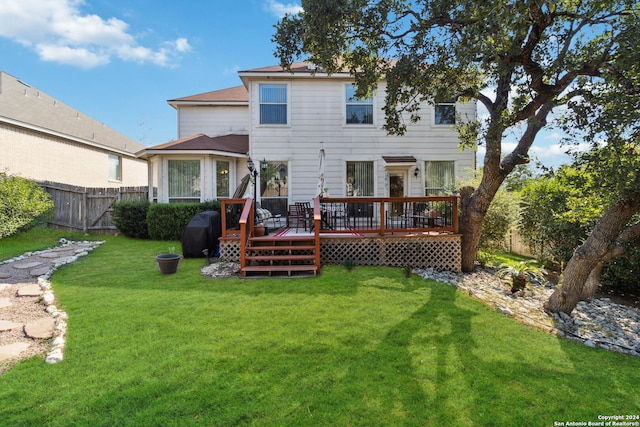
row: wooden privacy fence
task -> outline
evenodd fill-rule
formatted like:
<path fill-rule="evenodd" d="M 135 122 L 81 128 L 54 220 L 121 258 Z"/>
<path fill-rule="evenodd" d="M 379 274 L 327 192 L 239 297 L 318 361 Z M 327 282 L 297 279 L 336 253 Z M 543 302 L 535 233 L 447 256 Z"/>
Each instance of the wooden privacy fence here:
<path fill-rule="evenodd" d="M 64 184 L 47 182 L 39 184 L 50 194 L 55 207 L 53 218 L 48 222 L 49 226 L 71 229 L 75 231 L 81 231 L 85 233 L 108 234 L 113 234 L 118 231 L 112 221 L 112 207 L 115 202 L 123 200 L 148 200 L 148 187 L 90 188 L 74 186 Z"/>

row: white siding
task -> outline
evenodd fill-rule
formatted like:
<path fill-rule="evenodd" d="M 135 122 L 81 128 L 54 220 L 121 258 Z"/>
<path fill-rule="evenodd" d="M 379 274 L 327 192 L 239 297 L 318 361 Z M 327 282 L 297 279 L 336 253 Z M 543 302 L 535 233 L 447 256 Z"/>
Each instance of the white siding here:
<path fill-rule="evenodd" d="M 249 134 L 249 119 L 246 106 L 180 106 L 178 113 L 178 139 L 191 136 L 202 133 L 211 137 L 232 134 Z"/>
<path fill-rule="evenodd" d="M 326 156 L 325 165 L 325 186 L 329 188 L 331 196 L 338 197 L 345 195 L 345 162 L 351 160 L 374 160 L 376 177 L 375 190 L 376 196 L 389 195 L 385 183 L 386 164 L 381 156 L 413 155 L 417 162 L 406 165 L 409 172 L 407 195 L 423 195 L 423 179 L 421 174 L 415 179 L 412 171 L 418 166 L 421 170 L 425 160 L 455 160 L 457 176 L 474 169 L 475 151 L 469 150 L 459 151 L 457 132 L 453 128 L 433 125 L 433 107 L 427 106 L 421 114 L 422 121 L 411 125 L 404 136 L 389 136 L 382 128 L 384 121 L 384 88 L 381 84 L 374 100 L 374 125 L 345 125 L 345 80 L 319 78 L 314 79 L 290 78 L 281 80 L 289 84 L 289 111 L 290 123 L 286 126 L 259 126 L 258 89 L 259 81 L 253 81 L 250 86 L 251 144 L 251 155 L 254 160 L 289 160 L 290 197 L 292 201 L 309 200 L 316 195 L 318 175 L 318 161 L 320 142 L 324 142 Z M 458 111 L 473 120 L 476 116 L 476 106 L 474 102 L 464 105 L 458 105 Z"/>

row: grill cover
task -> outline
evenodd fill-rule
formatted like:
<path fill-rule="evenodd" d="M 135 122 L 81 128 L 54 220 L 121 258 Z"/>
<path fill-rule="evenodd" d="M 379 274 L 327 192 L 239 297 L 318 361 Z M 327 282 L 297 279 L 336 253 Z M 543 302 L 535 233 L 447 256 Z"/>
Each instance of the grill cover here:
<path fill-rule="evenodd" d="M 221 221 L 219 212 L 215 211 L 206 211 L 197 214 L 191 219 L 187 226 L 183 231 L 181 240 L 183 256 L 187 258 L 205 257 L 204 250 L 208 250 L 209 257 L 219 257 L 219 244 L 218 240 L 221 235 Z"/>

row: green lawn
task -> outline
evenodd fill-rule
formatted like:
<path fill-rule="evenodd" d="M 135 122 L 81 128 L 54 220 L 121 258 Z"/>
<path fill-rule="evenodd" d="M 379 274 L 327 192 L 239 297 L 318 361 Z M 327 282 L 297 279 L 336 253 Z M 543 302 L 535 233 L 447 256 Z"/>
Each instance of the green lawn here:
<path fill-rule="evenodd" d="M 282 426 L 553 426 L 554 422 L 597 421 L 599 415 L 640 414 L 640 359 L 574 344 L 523 326 L 448 286 L 416 277 L 405 278 L 400 268 L 355 267 L 351 272 L 340 266 L 324 266 L 323 275 L 313 278 L 279 279 L 207 279 L 198 275 L 204 259 L 184 259 L 176 275 L 160 275 L 152 257 L 174 243 L 98 236 L 108 241 L 87 257 L 54 273 L 52 281 L 59 304 L 69 313 L 69 330 L 64 362 L 48 366 L 41 358 L 22 362 L 0 377 L 0 425 L 17 426 L 185 426 L 275 425 Z M 16 243 L 1 241 L 9 254 Z M 46 247 L 47 241 L 34 243 L 30 250 Z"/>

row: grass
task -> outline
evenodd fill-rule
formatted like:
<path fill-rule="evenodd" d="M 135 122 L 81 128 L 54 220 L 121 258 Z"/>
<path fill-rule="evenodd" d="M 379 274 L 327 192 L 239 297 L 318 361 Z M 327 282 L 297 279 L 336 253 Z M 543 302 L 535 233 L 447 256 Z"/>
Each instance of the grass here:
<path fill-rule="evenodd" d="M 140 241 L 108 236 L 107 242 L 87 257 L 56 272 L 51 280 L 59 303 L 69 313 L 69 330 L 64 362 L 49 366 L 38 358 L 22 362 L 0 377 L 0 424 L 15 426 L 139 426 L 228 425 L 365 426 L 515 426 L 548 426 L 567 421 L 598 421 L 598 415 L 640 414 L 640 396 L 636 390 L 640 375 L 640 359 L 574 344 L 521 325 L 448 286 L 416 277 L 404 278 L 401 268 L 325 266 L 321 277 L 291 279 L 206 279 L 199 274 L 203 259 L 184 259 L 176 275 L 162 276 L 153 261 L 154 254 L 166 251 L 167 242 Z"/>

